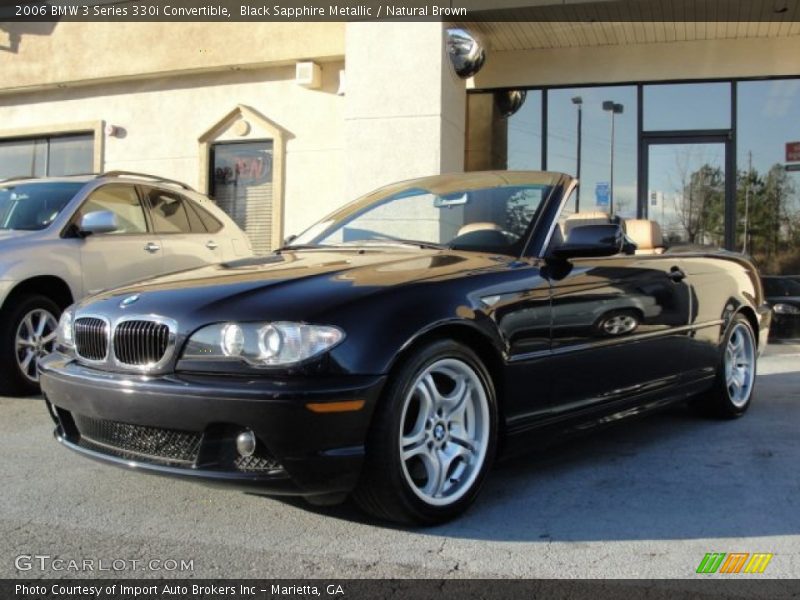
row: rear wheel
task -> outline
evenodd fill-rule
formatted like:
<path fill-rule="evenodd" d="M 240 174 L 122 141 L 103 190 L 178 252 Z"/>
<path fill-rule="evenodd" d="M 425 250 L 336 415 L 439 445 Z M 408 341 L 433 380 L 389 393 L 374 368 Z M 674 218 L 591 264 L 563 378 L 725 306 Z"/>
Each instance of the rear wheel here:
<path fill-rule="evenodd" d="M 476 497 L 494 457 L 497 433 L 497 412 L 494 388 L 485 366 L 471 350 L 453 340 L 436 341 L 425 347 L 403 365 L 391 379 L 376 415 L 367 442 L 367 453 L 364 471 L 354 497 L 362 508 L 380 518 L 406 523 L 433 524 L 448 520 L 463 512 Z"/>
<path fill-rule="evenodd" d="M 39 393 L 38 359 L 54 350 L 58 320 L 61 310 L 56 303 L 44 296 L 33 294 L 13 298 L 0 316 L 0 364 L 7 365 L 0 374 L 0 395 L 20 396 Z"/>
<path fill-rule="evenodd" d="M 713 387 L 697 400 L 697 405 L 703 412 L 712 416 L 731 418 L 740 416 L 748 409 L 752 399 L 757 367 L 757 351 L 755 337 L 748 319 L 739 314 L 734 317 L 724 339 L 723 350 L 718 367 Z"/>

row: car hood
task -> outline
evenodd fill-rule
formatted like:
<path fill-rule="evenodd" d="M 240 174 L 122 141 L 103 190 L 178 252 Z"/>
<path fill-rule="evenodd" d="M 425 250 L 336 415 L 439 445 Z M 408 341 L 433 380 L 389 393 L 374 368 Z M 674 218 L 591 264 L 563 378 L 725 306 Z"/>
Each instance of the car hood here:
<path fill-rule="evenodd" d="M 0 230 L 0 279 L 7 277 L 7 270 L 20 263 L 30 262 L 31 251 L 35 251 L 42 238 L 42 231 L 30 231 Z"/>
<path fill-rule="evenodd" d="M 6 230 L 0 230 L 0 243 L 2 243 L 11 240 L 17 240 L 21 238 L 25 238 L 30 236 L 35 235 L 40 232 L 34 231 Z"/>
<path fill-rule="evenodd" d="M 153 314 L 176 318 L 183 316 L 204 320 L 259 319 L 311 320 L 315 316 L 346 302 L 365 296 L 423 282 L 433 282 L 500 270 L 513 261 L 512 257 L 442 250 L 407 249 L 389 250 L 300 250 L 215 265 L 164 276 L 102 293 L 84 301 L 81 305 L 110 315 L 123 311 L 128 314 Z M 124 309 L 119 306 L 127 298 L 129 303 Z"/>

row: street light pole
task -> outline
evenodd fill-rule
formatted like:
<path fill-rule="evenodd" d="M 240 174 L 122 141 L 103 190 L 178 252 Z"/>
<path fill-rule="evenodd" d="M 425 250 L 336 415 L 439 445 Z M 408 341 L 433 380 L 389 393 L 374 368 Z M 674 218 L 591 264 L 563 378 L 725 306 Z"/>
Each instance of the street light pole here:
<path fill-rule="evenodd" d="M 580 208 L 580 193 L 581 187 L 580 183 L 581 177 L 581 158 L 582 136 L 582 107 L 583 101 L 581 96 L 576 96 L 572 98 L 572 103 L 577 106 L 577 137 L 576 160 L 576 177 L 578 181 L 576 192 L 576 203 L 575 212 L 579 212 Z"/>
<path fill-rule="evenodd" d="M 614 215 L 614 159 L 615 125 L 615 114 L 623 114 L 624 106 L 620 103 L 615 103 L 612 101 L 604 101 L 602 105 L 604 111 L 608 111 L 611 116 L 611 130 L 610 153 L 610 171 L 609 194 L 609 215 Z"/>

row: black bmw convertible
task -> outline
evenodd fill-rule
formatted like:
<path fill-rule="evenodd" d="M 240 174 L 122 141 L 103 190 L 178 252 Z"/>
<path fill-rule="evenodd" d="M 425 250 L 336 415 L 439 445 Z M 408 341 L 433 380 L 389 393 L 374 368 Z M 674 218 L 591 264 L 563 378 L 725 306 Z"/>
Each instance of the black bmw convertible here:
<path fill-rule="evenodd" d="M 705 412 L 728 419 L 743 414 L 751 403 L 758 355 L 767 338 L 770 316 L 756 268 L 739 254 L 666 249 L 657 223 L 640 219 L 626 221 L 600 213 L 573 213 L 567 201 L 577 182 L 564 174 L 533 172 L 488 172 L 435 176 L 385 186 L 330 215 L 272 254 L 176 274 L 96 295 L 67 309 L 60 320 L 57 351 L 40 361 L 41 385 L 61 444 L 87 457 L 134 470 L 269 494 L 300 495 L 317 504 L 336 503 L 351 494 L 361 507 L 380 518 L 430 525 L 456 516 L 474 500 L 496 456 L 521 452 L 533 444 L 688 399 Z"/>

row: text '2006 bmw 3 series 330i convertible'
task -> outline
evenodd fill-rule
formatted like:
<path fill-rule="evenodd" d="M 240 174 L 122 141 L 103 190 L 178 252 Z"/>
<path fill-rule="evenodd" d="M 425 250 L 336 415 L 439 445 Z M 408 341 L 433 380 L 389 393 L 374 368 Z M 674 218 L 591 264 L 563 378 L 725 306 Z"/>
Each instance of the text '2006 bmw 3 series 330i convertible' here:
<path fill-rule="evenodd" d="M 573 211 L 569 200 L 577 181 L 561 173 L 485 172 L 430 177 L 388 185 L 336 211 L 272 254 L 157 278 L 90 297 L 65 310 L 59 325 L 57 351 L 40 361 L 41 384 L 61 443 L 80 454 L 121 467 L 267 494 L 304 496 L 313 503 L 335 503 L 351 494 L 361 507 L 381 519 L 430 525 L 455 517 L 472 503 L 496 458 L 559 436 L 688 399 L 704 412 L 728 419 L 745 413 L 751 401 L 758 355 L 767 338 L 770 316 L 756 268 L 743 256 L 718 250 L 666 248 L 657 222 Z"/>

